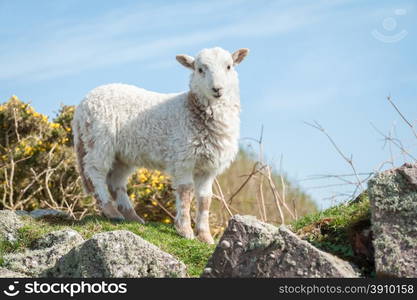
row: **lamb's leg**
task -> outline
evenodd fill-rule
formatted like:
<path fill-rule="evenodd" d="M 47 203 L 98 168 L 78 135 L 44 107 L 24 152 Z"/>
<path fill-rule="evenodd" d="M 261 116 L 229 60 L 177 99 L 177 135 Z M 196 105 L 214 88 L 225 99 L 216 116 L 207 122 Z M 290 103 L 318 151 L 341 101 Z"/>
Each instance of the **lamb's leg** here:
<path fill-rule="evenodd" d="M 107 180 L 109 190 L 114 200 L 116 201 L 119 212 L 123 215 L 126 220 L 131 221 L 135 221 L 143 224 L 145 223 L 143 219 L 139 217 L 135 211 L 127 194 L 126 187 L 127 182 L 130 175 L 134 170 L 134 168 L 116 160 L 113 164 L 112 169 L 108 175 Z"/>
<path fill-rule="evenodd" d="M 194 177 L 195 187 L 196 190 L 197 206 L 196 235 L 199 240 L 206 243 L 210 244 L 214 244 L 214 241 L 210 232 L 209 221 L 209 210 L 211 202 L 212 192 L 212 185 L 214 180 L 214 176 L 210 174 L 199 174 Z"/>
<path fill-rule="evenodd" d="M 193 189 L 192 176 L 190 175 L 188 176 L 178 176 L 174 177 L 174 184 L 176 191 L 176 208 L 177 212 L 175 220 L 175 227 L 179 235 L 189 239 L 194 239 L 194 233 L 191 224 L 190 209 L 193 196 Z"/>
<path fill-rule="evenodd" d="M 98 203 L 102 212 L 106 217 L 110 219 L 119 221 L 124 219 L 123 215 L 119 212 L 111 196 L 106 183 L 106 178 L 109 171 L 111 167 L 111 164 L 107 164 L 105 160 L 99 160 L 97 153 L 91 151 L 86 154 L 84 162 L 85 175 L 91 184 L 92 191 L 94 196 Z M 95 162 L 100 161 L 100 164 Z"/>

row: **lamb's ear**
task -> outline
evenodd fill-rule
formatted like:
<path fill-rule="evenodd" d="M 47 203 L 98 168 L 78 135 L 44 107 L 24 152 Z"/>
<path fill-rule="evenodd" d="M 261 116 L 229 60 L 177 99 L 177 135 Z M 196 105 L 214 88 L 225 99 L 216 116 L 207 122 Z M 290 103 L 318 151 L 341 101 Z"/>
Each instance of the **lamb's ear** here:
<path fill-rule="evenodd" d="M 234 64 L 235 65 L 239 64 L 246 56 L 249 52 L 249 49 L 247 48 L 243 48 L 234 52 L 232 55 L 233 60 Z"/>
<path fill-rule="evenodd" d="M 184 66 L 190 69 L 194 70 L 194 58 L 188 55 L 182 54 L 176 56 L 177 61 L 183 65 Z"/>

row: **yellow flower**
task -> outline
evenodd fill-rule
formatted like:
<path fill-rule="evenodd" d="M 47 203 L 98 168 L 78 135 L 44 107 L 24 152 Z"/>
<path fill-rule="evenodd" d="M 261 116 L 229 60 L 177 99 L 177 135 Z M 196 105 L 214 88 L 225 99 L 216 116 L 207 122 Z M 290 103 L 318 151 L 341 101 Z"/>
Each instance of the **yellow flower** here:
<path fill-rule="evenodd" d="M 152 189 L 146 188 L 145 192 L 146 194 L 150 194 L 152 191 L 150 190 Z"/>
<path fill-rule="evenodd" d="M 68 132 L 71 132 L 71 128 L 66 128 L 67 133 Z"/>
<path fill-rule="evenodd" d="M 42 115 L 42 120 L 46 122 L 47 120 L 48 122 L 48 117 L 46 115 Z"/>
<path fill-rule="evenodd" d="M 130 198 L 135 199 L 136 197 L 137 196 L 133 193 L 131 193 L 130 196 Z"/>
<path fill-rule="evenodd" d="M 146 168 L 142 168 L 139 170 L 140 174 L 146 175 L 144 176 L 150 175 L 148 174 L 149 172 Z"/>
<path fill-rule="evenodd" d="M 35 117 L 40 117 L 41 116 L 38 112 L 34 112 L 33 115 Z"/>
<path fill-rule="evenodd" d="M 60 127 L 60 124 L 58 123 L 51 123 L 50 126 L 51 127 L 55 129 Z"/>
<path fill-rule="evenodd" d="M 6 109 L 5 108 L 4 106 L 0 106 L 0 112 Z"/>
<path fill-rule="evenodd" d="M 33 154 L 33 148 L 29 146 L 25 146 L 24 150 L 24 154 L 29 155 Z"/>
<path fill-rule="evenodd" d="M 162 221 L 164 222 L 162 223 L 169 224 L 172 222 L 170 218 L 166 218 Z"/>
<path fill-rule="evenodd" d="M 155 201 L 151 201 L 151 203 L 153 206 L 157 206 L 159 204 Z"/>

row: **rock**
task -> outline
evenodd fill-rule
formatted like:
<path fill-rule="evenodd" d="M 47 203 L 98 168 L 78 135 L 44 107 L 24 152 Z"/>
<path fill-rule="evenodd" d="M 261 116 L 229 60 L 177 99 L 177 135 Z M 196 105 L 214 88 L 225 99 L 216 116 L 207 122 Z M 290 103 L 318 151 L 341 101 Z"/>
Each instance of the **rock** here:
<path fill-rule="evenodd" d="M 213 255 L 209 260 L 202 277 L 263 277 L 344 277 L 358 277 L 358 273 L 351 264 L 329 254 L 319 250 L 307 242 L 301 239 L 284 226 L 276 227 L 272 225 L 257 221 L 255 217 L 237 215 L 232 218 Z"/>
<path fill-rule="evenodd" d="M 24 210 L 15 210 L 15 213 L 20 216 L 30 216 L 29 212 L 28 212 Z"/>
<path fill-rule="evenodd" d="M 65 245 L 66 246 L 72 247 L 79 244 L 83 242 L 84 240 L 78 232 L 74 230 L 70 229 L 63 229 L 65 230 L 54 231 L 49 233 L 34 241 L 34 242 L 31 248 L 34 250 L 48 249 L 53 247 Z"/>
<path fill-rule="evenodd" d="M 384 277 L 417 277 L 417 164 L 404 164 L 403 166 L 382 172 L 370 179 L 368 183 L 368 192 L 371 204 L 372 218 L 373 242 L 375 250 L 375 264 L 377 276 Z"/>
<path fill-rule="evenodd" d="M 31 217 L 35 219 L 41 218 L 47 216 L 56 216 L 69 217 L 69 216 L 66 212 L 58 210 L 52 209 L 36 209 L 34 210 L 29 212 L 24 210 L 16 210 L 15 213 L 20 216 L 27 216 Z"/>
<path fill-rule="evenodd" d="M 2 239 L 10 242 L 14 242 L 17 240 L 18 230 L 20 228 L 24 225 L 22 221 L 18 215 L 13 211 L 9 210 L 0 210 L 0 239 Z"/>
<path fill-rule="evenodd" d="M 0 267 L 0 278 L 21 278 L 28 277 L 28 276 L 22 273 L 15 272 L 2 267 Z"/>
<path fill-rule="evenodd" d="M 59 210 L 49 209 L 37 209 L 32 211 L 28 214 L 32 217 L 36 219 L 41 218 L 47 216 L 59 216 L 68 217 L 68 214 L 64 212 Z"/>
<path fill-rule="evenodd" d="M 113 278 L 128 277 L 186 277 L 186 268 L 184 264 L 176 259 L 172 256 L 162 251 L 157 247 L 129 231 L 122 230 L 97 234 L 82 244 L 76 247 L 66 255 L 60 259 L 55 268 L 52 269 L 45 275 L 53 277 L 109 277 Z"/>
<path fill-rule="evenodd" d="M 69 229 L 65 229 L 49 233 L 42 237 L 34 243 L 34 247 L 32 249 L 28 249 L 21 253 L 16 253 L 6 254 L 3 258 L 4 261 L 2 266 L 12 271 L 22 273 L 32 277 L 43 276 L 42 273 L 46 270 L 54 266 L 60 258 L 71 250 L 74 246 L 78 245 L 84 241 L 80 234 L 73 230 Z"/>

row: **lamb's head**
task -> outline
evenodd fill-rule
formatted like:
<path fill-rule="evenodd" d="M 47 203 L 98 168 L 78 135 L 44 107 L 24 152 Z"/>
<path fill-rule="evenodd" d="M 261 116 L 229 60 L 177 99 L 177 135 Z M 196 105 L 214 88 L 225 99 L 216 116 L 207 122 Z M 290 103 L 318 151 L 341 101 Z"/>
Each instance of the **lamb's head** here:
<path fill-rule="evenodd" d="M 245 48 L 237 50 L 232 54 L 222 48 L 216 47 L 215 48 L 205 49 L 199 52 L 195 58 L 182 54 L 176 56 L 176 59 L 184 66 L 192 70 L 193 72 L 191 76 L 190 87 L 191 91 L 199 95 L 203 95 L 211 101 L 222 100 L 228 99 L 234 93 L 238 93 L 238 75 L 234 68 L 234 66 L 240 63 L 245 57 L 248 54 L 249 50 Z"/>

